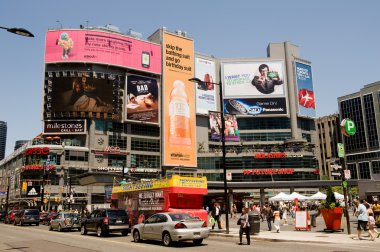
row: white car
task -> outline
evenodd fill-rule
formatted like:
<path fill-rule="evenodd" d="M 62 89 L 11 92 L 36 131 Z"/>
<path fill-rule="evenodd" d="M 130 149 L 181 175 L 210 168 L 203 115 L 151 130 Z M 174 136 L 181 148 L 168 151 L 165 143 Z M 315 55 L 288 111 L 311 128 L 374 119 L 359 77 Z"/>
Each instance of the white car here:
<path fill-rule="evenodd" d="M 153 215 L 147 219 L 142 223 L 135 225 L 132 232 L 134 241 L 138 242 L 145 239 L 148 240 L 161 240 L 165 246 L 170 246 L 173 241 L 177 241 L 192 240 L 196 245 L 200 245 L 204 239 L 209 236 L 209 230 L 207 227 L 207 222 L 191 216 L 185 213 L 173 213 L 169 212 L 167 213 L 158 213 Z"/>

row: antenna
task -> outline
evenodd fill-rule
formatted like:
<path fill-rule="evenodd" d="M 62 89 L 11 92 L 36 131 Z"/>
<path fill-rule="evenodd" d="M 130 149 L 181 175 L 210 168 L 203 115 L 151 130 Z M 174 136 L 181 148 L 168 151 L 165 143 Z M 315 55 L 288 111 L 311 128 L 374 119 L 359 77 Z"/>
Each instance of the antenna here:
<path fill-rule="evenodd" d="M 62 24 L 59 20 L 55 21 L 60 24 L 60 29 L 64 28 L 63 27 Z"/>

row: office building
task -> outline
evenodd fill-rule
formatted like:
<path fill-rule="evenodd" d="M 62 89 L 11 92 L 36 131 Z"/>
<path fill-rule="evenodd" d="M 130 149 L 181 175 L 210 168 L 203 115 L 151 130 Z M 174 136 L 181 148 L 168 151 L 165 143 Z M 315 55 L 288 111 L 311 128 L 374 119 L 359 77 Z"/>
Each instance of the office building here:
<path fill-rule="evenodd" d="M 3 121 L 0 121 L 0 160 L 2 160 L 5 156 L 6 148 L 7 130 L 7 123 Z"/>

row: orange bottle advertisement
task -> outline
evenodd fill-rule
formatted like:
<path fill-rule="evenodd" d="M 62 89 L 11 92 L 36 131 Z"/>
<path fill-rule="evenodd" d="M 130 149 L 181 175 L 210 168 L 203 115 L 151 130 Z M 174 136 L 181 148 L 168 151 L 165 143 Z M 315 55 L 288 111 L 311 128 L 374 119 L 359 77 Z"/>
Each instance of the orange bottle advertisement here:
<path fill-rule="evenodd" d="M 197 167 L 196 141 L 195 106 L 195 84 L 187 80 L 194 77 L 194 45 L 192 39 L 179 36 L 168 32 L 164 32 L 163 37 L 163 105 L 162 110 L 163 118 L 162 122 L 163 160 L 162 165 L 169 166 L 174 166 Z"/>

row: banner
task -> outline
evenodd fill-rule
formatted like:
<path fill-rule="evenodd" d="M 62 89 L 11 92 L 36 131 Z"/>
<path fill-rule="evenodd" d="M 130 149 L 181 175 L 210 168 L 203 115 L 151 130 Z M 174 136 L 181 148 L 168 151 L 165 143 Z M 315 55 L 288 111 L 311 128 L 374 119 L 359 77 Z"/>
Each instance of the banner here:
<path fill-rule="evenodd" d="M 315 102 L 315 98 L 313 88 L 313 84 L 311 66 L 299 62 L 295 62 L 296 74 L 297 89 L 298 95 L 298 112 L 299 116 L 311 117 L 314 118 L 316 117 Z"/>
<path fill-rule="evenodd" d="M 286 102 L 286 98 L 249 98 L 245 99 L 224 99 L 224 109 L 225 113 L 230 113 L 238 115 L 286 115 L 287 113 Z"/>
<path fill-rule="evenodd" d="M 46 120 L 45 119 L 44 124 L 43 134 L 86 134 L 87 131 L 86 126 L 86 121 L 84 120 Z"/>
<path fill-rule="evenodd" d="M 224 98 L 251 97 L 286 96 L 286 91 L 284 68 L 284 61 L 266 61 L 264 62 L 251 62 L 229 63 L 222 63 L 221 67 L 222 71 L 222 75 Z"/>
<path fill-rule="evenodd" d="M 163 35 L 163 94 L 162 123 L 163 159 L 162 166 L 174 166 L 197 167 L 197 161 L 195 111 L 195 84 L 187 80 L 194 77 L 194 45 L 192 39 L 187 38 L 166 32 Z"/>
<path fill-rule="evenodd" d="M 240 137 L 238 127 L 236 116 L 231 114 L 224 114 L 225 130 L 225 141 L 240 141 Z M 211 139 L 214 140 L 221 140 L 222 125 L 221 118 L 221 113 L 219 112 L 210 111 L 209 114 L 209 118 L 211 133 Z"/>
<path fill-rule="evenodd" d="M 66 62 L 87 62 L 113 65 L 133 69 L 161 74 L 161 50 L 160 45 L 154 44 L 150 42 L 138 40 L 124 35 L 119 35 L 114 33 L 97 31 L 85 29 L 81 30 L 66 30 L 50 31 L 46 33 L 45 52 L 45 63 Z"/>
<path fill-rule="evenodd" d="M 216 73 L 215 62 L 206 59 L 196 58 L 195 61 L 195 77 L 205 82 L 201 83 L 196 83 L 197 88 L 196 89 L 196 112 L 200 114 L 208 114 L 209 111 L 216 111 L 216 89 L 213 83 L 216 79 Z"/>
<path fill-rule="evenodd" d="M 126 113 L 125 117 L 126 121 L 131 121 L 148 122 L 157 124 L 159 121 L 159 99 L 158 84 L 156 79 L 148 78 L 136 75 L 127 76 L 126 97 L 125 96 L 126 105 Z"/>

